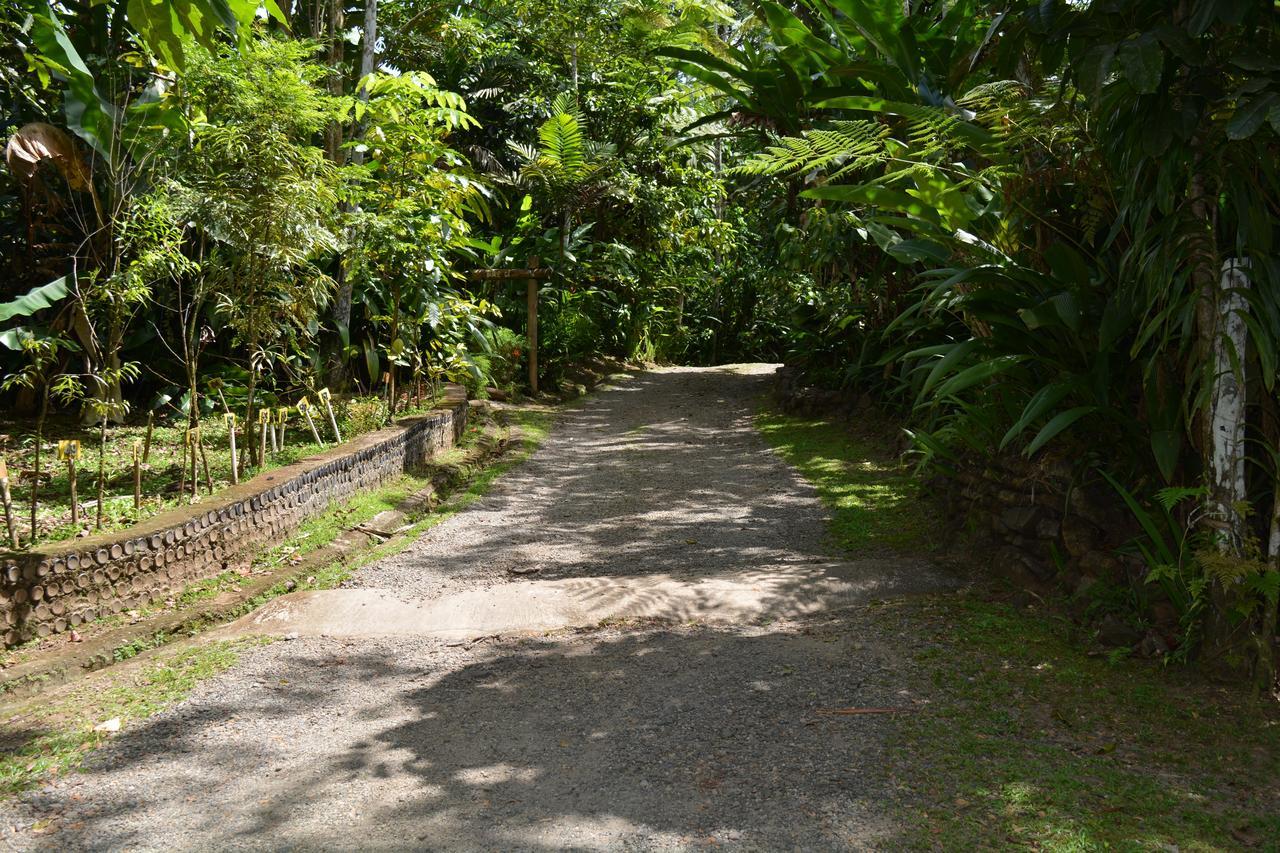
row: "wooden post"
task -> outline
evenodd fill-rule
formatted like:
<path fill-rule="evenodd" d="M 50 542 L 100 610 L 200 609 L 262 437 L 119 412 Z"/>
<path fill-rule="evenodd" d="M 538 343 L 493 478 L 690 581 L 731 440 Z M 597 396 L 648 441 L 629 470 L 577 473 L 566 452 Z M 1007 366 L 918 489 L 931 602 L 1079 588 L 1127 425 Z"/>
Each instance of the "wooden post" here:
<path fill-rule="evenodd" d="M 280 429 L 279 440 L 280 450 L 285 449 L 286 439 L 286 427 L 289 411 L 288 407 L 279 407 L 277 411 L 277 419 Z"/>
<path fill-rule="evenodd" d="M 527 281 L 527 309 L 528 313 L 527 328 L 529 383 L 531 391 L 531 395 L 536 396 L 538 391 L 538 282 L 536 277 L 531 276 Z M 535 271 L 539 268 L 540 260 L 537 256 L 529 257 L 528 263 L 530 271 Z"/>
<path fill-rule="evenodd" d="M 274 434 L 274 427 L 270 425 L 270 410 L 265 406 L 258 411 L 258 421 L 260 436 L 260 465 L 265 467 L 266 461 L 267 435 L 269 428 L 271 432 L 273 448 L 275 443 Z"/>
<path fill-rule="evenodd" d="M 79 525 L 79 513 L 77 483 L 77 472 L 75 462 L 79 455 L 80 444 L 78 440 L 59 441 L 58 452 L 59 456 L 65 460 L 68 468 L 69 486 L 73 525 Z"/>
<path fill-rule="evenodd" d="M 224 416 L 225 421 L 227 425 L 229 436 L 229 447 L 231 458 L 231 481 L 233 485 L 238 484 L 239 480 L 238 469 L 238 458 L 236 438 L 236 417 L 234 413 L 227 412 Z"/>
<path fill-rule="evenodd" d="M 135 510 L 140 509 L 141 503 L 141 462 L 140 443 L 135 441 L 133 448 L 133 474 L 134 502 Z"/>
<path fill-rule="evenodd" d="M 6 460 L 0 456 L 0 498 L 2 498 L 8 537 L 11 546 L 14 550 L 18 550 L 19 544 L 12 514 L 12 501 Z"/>

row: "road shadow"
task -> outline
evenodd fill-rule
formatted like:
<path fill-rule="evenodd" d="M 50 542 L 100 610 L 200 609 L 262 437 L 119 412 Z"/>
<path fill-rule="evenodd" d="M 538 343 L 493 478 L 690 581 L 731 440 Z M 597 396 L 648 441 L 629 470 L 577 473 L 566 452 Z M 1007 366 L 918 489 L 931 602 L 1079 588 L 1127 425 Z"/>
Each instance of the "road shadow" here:
<path fill-rule="evenodd" d="M 847 621 L 822 618 L 799 627 L 744 635 L 701 628 L 580 635 L 476 649 L 394 654 L 395 645 L 352 653 L 313 646 L 270 659 L 268 673 L 252 661 L 201 701 L 130 729 L 93 760 L 78 788 L 45 790 L 37 799 L 42 810 L 62 816 L 51 842 L 64 849 L 172 846 L 191 848 L 397 848 L 471 850 L 679 849 L 718 845 L 742 849 L 862 849 L 894 831 L 883 739 L 894 723 L 891 715 L 824 717 L 818 709 L 854 706 L 916 706 L 917 698 L 891 675 L 897 654 L 892 647 L 860 640 Z M 69 808 L 68 790 L 81 791 L 89 806 Z"/>

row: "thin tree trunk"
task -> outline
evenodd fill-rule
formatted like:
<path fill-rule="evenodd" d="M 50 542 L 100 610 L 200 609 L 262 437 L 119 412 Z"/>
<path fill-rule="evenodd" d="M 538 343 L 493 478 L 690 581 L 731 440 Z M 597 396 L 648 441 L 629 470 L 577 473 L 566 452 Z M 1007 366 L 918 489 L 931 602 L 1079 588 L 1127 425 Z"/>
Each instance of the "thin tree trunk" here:
<path fill-rule="evenodd" d="M 40 411 L 37 419 L 34 470 L 31 491 L 30 522 L 30 543 L 33 547 L 37 540 L 37 522 L 40 482 L 42 474 L 42 449 L 45 424 L 48 412 L 51 391 L 47 380 L 43 388 Z"/>
<path fill-rule="evenodd" d="M 105 412 L 99 424 L 100 435 L 97 486 L 97 492 L 96 529 L 101 530 L 104 518 L 105 488 L 105 462 L 107 431 L 107 419 Z"/>

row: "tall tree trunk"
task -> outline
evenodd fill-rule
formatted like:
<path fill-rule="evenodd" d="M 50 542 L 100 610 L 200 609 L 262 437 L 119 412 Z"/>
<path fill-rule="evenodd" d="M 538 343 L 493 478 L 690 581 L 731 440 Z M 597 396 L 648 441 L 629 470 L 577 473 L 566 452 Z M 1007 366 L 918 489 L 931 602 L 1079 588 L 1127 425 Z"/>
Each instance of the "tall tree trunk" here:
<path fill-rule="evenodd" d="M 364 15 L 361 58 L 359 72 L 359 80 L 363 80 L 374 72 L 376 61 L 377 20 L 378 0 L 366 0 Z M 332 317 L 337 328 L 349 330 L 351 318 L 352 302 L 352 284 L 345 272 L 345 266 L 340 259 Z M 333 371 L 335 378 L 339 377 L 344 372 L 341 366 L 345 357 L 340 356 Z M 368 91 L 362 86 L 358 86 L 356 95 L 362 101 L 367 101 L 369 96 Z M 364 156 L 362 151 L 352 151 L 352 158 L 355 163 L 363 163 Z M 363 135 L 363 126 L 357 128 L 357 138 Z"/>
<path fill-rule="evenodd" d="M 1209 446 L 1206 455 L 1210 511 L 1219 526 L 1221 551 L 1228 554 L 1242 555 L 1247 534 L 1244 518 L 1239 508 L 1247 499 L 1245 468 L 1246 391 L 1243 367 L 1248 345 L 1248 330 L 1243 317 L 1248 305 L 1243 292 L 1250 285 L 1246 269 L 1238 260 L 1230 259 L 1223 263 L 1212 307 L 1213 334 L 1208 342 L 1212 356 L 1212 384 L 1207 421 Z"/>

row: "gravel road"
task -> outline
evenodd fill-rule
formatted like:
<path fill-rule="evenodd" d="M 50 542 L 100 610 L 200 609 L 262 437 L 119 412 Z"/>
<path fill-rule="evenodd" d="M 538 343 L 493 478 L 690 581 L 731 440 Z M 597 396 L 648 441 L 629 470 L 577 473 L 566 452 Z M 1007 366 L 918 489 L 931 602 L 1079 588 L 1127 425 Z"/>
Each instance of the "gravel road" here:
<path fill-rule="evenodd" d="M 588 578 L 603 601 L 612 581 L 658 574 L 693 583 L 752 570 L 827 569 L 865 592 L 797 615 L 794 605 L 808 594 L 805 582 L 770 590 L 777 607 L 741 624 L 639 620 L 459 644 L 432 637 L 307 637 L 254 648 L 230 671 L 201 685 L 185 703 L 127 728 L 76 774 L 0 808 L 0 842 L 19 849 L 182 849 L 672 850 L 893 849 L 897 831 L 883 743 L 893 715 L 827 716 L 822 709 L 852 706 L 910 706 L 924 697 L 900 665 L 914 644 L 910 628 L 874 628 L 863 599 L 944 587 L 948 580 L 920 561 L 884 556 L 840 561 L 827 546 L 824 511 L 812 491 L 753 431 L 750 418 L 772 368 L 747 366 L 715 369 L 668 369 L 642 373 L 568 411 L 537 454 L 464 512 L 438 526 L 403 553 L 363 569 L 352 583 L 415 603 L 502 585 Z"/>

